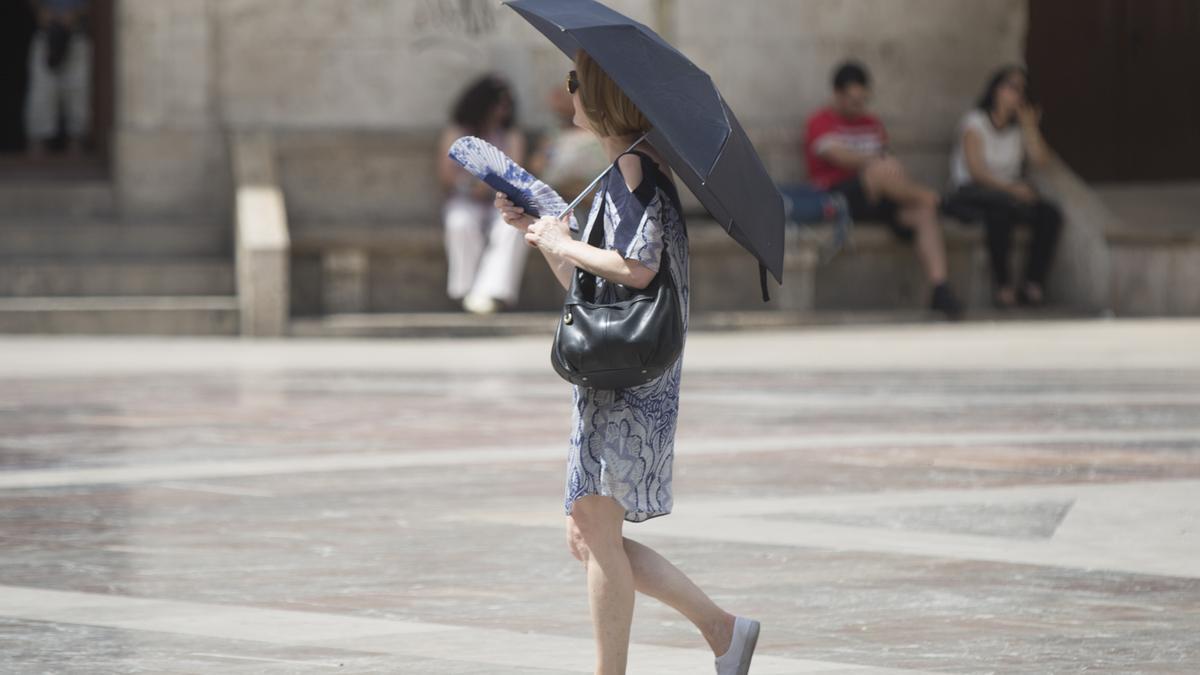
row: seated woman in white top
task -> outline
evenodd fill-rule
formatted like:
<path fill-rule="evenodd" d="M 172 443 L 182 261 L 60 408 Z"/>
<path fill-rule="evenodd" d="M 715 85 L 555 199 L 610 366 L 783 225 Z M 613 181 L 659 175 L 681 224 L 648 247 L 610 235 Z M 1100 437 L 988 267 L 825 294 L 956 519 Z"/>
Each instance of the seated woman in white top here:
<path fill-rule="evenodd" d="M 987 244 L 992 271 L 993 300 L 997 307 L 1008 308 L 1019 303 L 1039 306 L 1043 302 L 1045 284 L 1061 229 L 1062 217 L 1058 208 L 1043 198 L 1025 178 L 1026 165 L 1043 165 L 1049 152 L 1038 128 L 1040 113 L 1026 98 L 1027 74 L 1020 66 L 1006 66 L 992 77 L 977 108 L 966 114 L 961 124 L 951 168 L 954 191 L 946 202 L 946 211 L 984 220 L 987 232 Z M 1024 276 L 1019 288 L 1012 282 L 1010 266 L 1013 229 L 1020 224 L 1030 226 L 1033 230 L 1027 255 Z"/>
<path fill-rule="evenodd" d="M 516 102 L 509 83 L 497 75 L 489 74 L 472 83 L 461 95 L 453 108 L 451 124 L 443 131 L 437 155 L 438 176 L 446 195 L 443 213 L 448 272 L 447 292 L 451 299 L 461 302 L 464 309 L 475 314 L 491 314 L 503 308 L 510 308 L 517 304 L 528 250 L 521 233 L 508 226 L 492 207 L 494 190 L 468 173 L 448 156 L 449 147 L 459 136 L 472 135 L 485 139 L 506 153 L 517 163 L 525 161 L 525 139 L 515 123 Z"/>

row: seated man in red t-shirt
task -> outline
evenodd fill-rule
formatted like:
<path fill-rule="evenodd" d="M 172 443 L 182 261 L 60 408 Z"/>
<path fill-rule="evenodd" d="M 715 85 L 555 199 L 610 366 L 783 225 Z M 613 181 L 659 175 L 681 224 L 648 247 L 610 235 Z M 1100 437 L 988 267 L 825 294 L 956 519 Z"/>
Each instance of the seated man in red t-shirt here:
<path fill-rule="evenodd" d="M 853 220 L 872 220 L 886 222 L 897 236 L 908 242 L 915 238 L 919 255 L 932 287 L 931 307 L 952 319 L 961 318 L 963 308 L 948 285 L 946 255 L 938 217 L 939 197 L 937 193 L 913 181 L 899 161 L 888 153 L 888 139 L 883 123 L 867 112 L 870 80 L 865 67 L 848 61 L 836 70 L 833 83 L 834 96 L 831 104 L 812 115 L 807 124 L 804 145 L 810 179 L 818 188 L 844 194 Z"/>

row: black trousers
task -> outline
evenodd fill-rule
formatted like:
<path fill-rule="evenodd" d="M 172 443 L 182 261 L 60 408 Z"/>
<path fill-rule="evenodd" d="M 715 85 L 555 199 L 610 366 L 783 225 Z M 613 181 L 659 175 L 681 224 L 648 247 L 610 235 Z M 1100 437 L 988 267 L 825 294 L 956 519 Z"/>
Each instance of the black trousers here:
<path fill-rule="evenodd" d="M 1044 288 L 1062 228 L 1062 214 L 1053 203 L 1041 198 L 1032 203 L 1020 202 L 1008 193 L 971 184 L 960 188 L 946 200 L 945 211 L 965 220 L 982 220 L 986 228 L 986 239 L 993 281 L 996 287 L 1012 286 L 1010 259 L 1014 229 L 1021 224 L 1033 228 L 1027 253 L 1024 280 Z"/>

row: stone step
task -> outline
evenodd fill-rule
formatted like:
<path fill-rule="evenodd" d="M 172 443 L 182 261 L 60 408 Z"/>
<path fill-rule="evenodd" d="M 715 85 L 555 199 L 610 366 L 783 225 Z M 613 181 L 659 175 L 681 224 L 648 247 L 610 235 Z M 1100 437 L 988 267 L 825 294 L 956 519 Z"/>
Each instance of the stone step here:
<path fill-rule="evenodd" d="M 103 180 L 87 180 L 17 179 L 0 182 L 0 220 L 12 217 L 24 218 L 37 217 L 65 218 L 69 217 L 112 218 L 117 213 L 115 190 L 111 182 Z"/>
<path fill-rule="evenodd" d="M 414 312 L 410 313 L 343 314 L 293 319 L 289 332 L 294 337 L 350 338 L 491 337 L 533 335 L 553 336 L 559 317 L 558 312 L 509 312 L 483 316 L 459 312 Z M 748 311 L 744 312 L 705 312 L 691 314 L 689 331 L 764 329 L 791 327 L 821 320 L 816 315 L 771 311 Z M 887 322 L 919 319 L 913 312 L 884 317 L 875 315 L 876 320 Z M 868 320 L 866 314 L 858 316 L 859 320 Z"/>
<path fill-rule="evenodd" d="M 233 261 L 226 258 L 161 258 L 157 259 L 99 259 L 77 260 L 45 259 L 8 259 L 0 263 L 0 296 L 28 297 L 33 296 L 228 296 L 236 293 Z"/>
<path fill-rule="evenodd" d="M 233 335 L 238 333 L 238 303 L 234 296 L 144 296 L 140 297 L 46 297 L 0 298 L 0 334 L 116 334 L 169 335 Z"/>
<path fill-rule="evenodd" d="M 511 312 L 485 316 L 448 312 L 410 312 L 412 313 L 341 314 L 293 319 L 290 324 L 290 336 L 309 338 L 389 338 L 502 337 L 530 335 L 552 337 L 559 318 L 558 312 Z M 919 309 L 880 311 L 725 311 L 695 312 L 690 316 L 689 331 L 698 332 L 781 329 L 810 326 L 885 325 L 926 323 L 940 321 L 940 317 Z M 1078 319 L 1087 315 L 1062 308 L 1003 311 L 983 309 L 971 313 L 967 320 L 983 322 L 1016 322 L 1051 319 Z"/>
<path fill-rule="evenodd" d="M 1200 316 L 1200 226 L 1156 224 L 1150 226 L 1129 224 L 1109 229 L 1106 233 L 1109 250 L 1112 284 L 1112 307 L 1117 316 Z"/>
<path fill-rule="evenodd" d="M 457 307 L 445 294 L 446 265 L 442 229 L 435 224 L 358 226 L 340 223 L 298 225 L 292 232 L 293 309 L 300 314 L 342 313 L 447 312 Z M 900 241 L 883 225 L 861 224 L 855 228 L 854 245 L 826 265 L 817 263 L 820 246 L 833 237 L 831 226 L 789 227 L 784 243 L 785 287 L 772 287 L 772 303 L 765 308 L 787 310 L 805 307 L 819 311 L 921 311 L 928 305 L 930 292 L 913 246 Z M 691 299 L 693 312 L 762 310 L 756 262 L 715 221 L 697 217 L 689 221 Z M 969 308 L 990 308 L 982 228 L 947 220 L 945 234 L 952 284 Z M 554 311 L 561 301 L 561 291 L 538 254 L 529 255 L 517 311 Z M 328 298 L 343 296 L 327 291 L 340 278 L 328 273 L 328 258 L 346 249 L 368 251 L 369 257 L 353 296 L 366 299 L 359 307 L 338 306 Z"/>
<path fill-rule="evenodd" d="M 0 218 L 0 257 L 69 259 L 115 257 L 208 257 L 231 256 L 233 245 L 232 228 L 226 225 L 203 222 L 184 223 L 176 222 L 122 222 L 86 219 L 73 220 L 58 219 Z"/>

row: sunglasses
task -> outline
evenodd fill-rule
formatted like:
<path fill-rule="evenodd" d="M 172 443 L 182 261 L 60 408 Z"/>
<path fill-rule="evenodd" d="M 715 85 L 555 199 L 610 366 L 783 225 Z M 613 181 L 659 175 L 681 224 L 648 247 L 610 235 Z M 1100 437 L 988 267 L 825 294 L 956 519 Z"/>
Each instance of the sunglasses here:
<path fill-rule="evenodd" d="M 572 70 L 568 73 L 566 82 L 567 86 L 567 90 L 569 94 L 574 95 L 578 90 L 580 85 L 576 71 Z"/>

